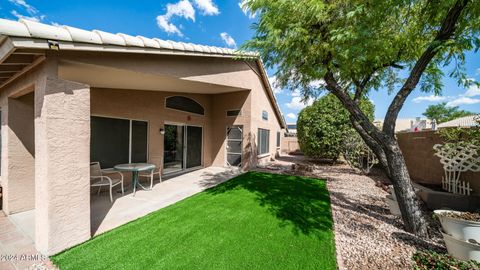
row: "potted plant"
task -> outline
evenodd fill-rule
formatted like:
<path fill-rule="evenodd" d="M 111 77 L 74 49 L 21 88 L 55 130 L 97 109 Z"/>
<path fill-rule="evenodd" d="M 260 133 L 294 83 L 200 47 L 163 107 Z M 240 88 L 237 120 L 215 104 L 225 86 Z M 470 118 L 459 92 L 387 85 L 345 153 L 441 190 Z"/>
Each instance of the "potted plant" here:
<path fill-rule="evenodd" d="M 435 210 L 434 212 L 440 221 L 442 228 L 442 234 L 444 238 L 449 255 L 450 254 L 454 257 L 463 260 L 475 260 L 480 262 L 480 213 L 475 213 L 446 210 Z"/>

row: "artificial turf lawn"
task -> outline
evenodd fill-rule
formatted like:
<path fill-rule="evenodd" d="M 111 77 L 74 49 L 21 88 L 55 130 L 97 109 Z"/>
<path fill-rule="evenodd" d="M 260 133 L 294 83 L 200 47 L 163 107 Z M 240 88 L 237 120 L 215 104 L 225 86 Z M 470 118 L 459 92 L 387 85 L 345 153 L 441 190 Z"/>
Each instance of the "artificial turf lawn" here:
<path fill-rule="evenodd" d="M 336 269 L 335 248 L 329 195 L 324 180 L 293 176 L 249 172 L 184 200 L 103 234 L 87 242 L 51 257 L 52 261 L 62 269 L 263 269 Z"/>

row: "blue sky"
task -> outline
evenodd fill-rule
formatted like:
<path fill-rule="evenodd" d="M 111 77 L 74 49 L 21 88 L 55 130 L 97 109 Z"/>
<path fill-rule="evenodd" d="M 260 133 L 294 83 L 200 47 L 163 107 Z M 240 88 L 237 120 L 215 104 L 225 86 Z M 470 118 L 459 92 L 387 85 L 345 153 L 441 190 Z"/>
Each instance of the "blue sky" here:
<path fill-rule="evenodd" d="M 71 1 L 19 0 L 0 0 L 0 18 L 16 19 L 24 17 L 50 24 L 68 25 L 89 30 L 96 29 L 116 33 L 120 32 L 128 34 L 209 45 L 235 48 L 239 46 L 253 35 L 250 25 L 255 22 L 255 18 L 249 14 L 243 12 L 239 5 L 242 0 L 178 0 L 142 1 L 112 0 L 108 1 L 94 0 Z M 427 106 L 441 102 L 446 102 L 450 105 L 457 105 L 462 109 L 480 113 L 480 91 L 478 87 L 463 88 L 458 86 L 454 80 L 445 77 L 443 96 L 437 97 L 416 91 L 410 96 L 400 114 L 399 118 L 409 118 L 420 116 Z M 277 100 L 288 122 L 294 122 L 298 113 L 305 105 L 301 103 L 298 93 L 283 89 L 275 88 Z M 383 91 L 370 93 L 370 98 L 376 106 L 375 118 L 383 118 L 392 97 Z M 480 53 L 468 52 L 466 59 L 467 63 L 466 70 L 468 77 L 480 81 Z M 268 70 L 272 83 L 274 80 L 274 70 Z M 447 67 L 445 73 L 449 74 Z"/>

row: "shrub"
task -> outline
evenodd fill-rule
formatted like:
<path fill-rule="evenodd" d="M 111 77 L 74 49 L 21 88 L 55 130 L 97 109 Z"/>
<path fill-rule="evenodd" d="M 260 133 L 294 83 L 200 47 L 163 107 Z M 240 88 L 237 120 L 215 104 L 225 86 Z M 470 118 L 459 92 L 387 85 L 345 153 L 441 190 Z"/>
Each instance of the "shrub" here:
<path fill-rule="evenodd" d="M 303 153 L 308 156 L 316 158 L 323 158 L 335 160 L 339 157 L 342 149 L 342 144 L 345 138 L 356 131 L 352 128 L 348 113 L 337 98 L 331 94 L 328 94 L 315 101 L 312 105 L 305 108 L 300 112 L 297 123 L 297 134 L 300 147 Z M 372 103 L 365 99 L 360 104 L 363 111 L 373 120 L 374 107 Z"/>
<path fill-rule="evenodd" d="M 413 269 L 418 270 L 429 270 L 433 269 L 438 270 L 448 270 L 452 269 L 465 270 L 471 270 L 480 269 L 480 263 L 473 261 L 461 261 L 454 258 L 449 255 L 445 254 L 440 254 L 433 251 L 425 250 L 420 250 L 415 253 L 412 258 L 415 263 Z"/>

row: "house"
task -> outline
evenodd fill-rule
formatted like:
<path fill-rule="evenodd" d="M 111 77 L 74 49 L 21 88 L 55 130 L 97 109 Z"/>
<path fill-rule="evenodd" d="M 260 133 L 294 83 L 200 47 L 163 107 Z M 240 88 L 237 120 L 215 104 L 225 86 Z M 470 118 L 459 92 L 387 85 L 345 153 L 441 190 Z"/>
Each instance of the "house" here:
<path fill-rule="evenodd" d="M 419 117 L 415 117 L 417 118 L 409 118 L 397 119 L 396 122 L 395 129 L 395 133 L 402 132 L 418 131 L 422 130 L 429 129 L 432 127 L 432 121 L 428 119 L 422 119 Z M 382 119 L 376 119 L 373 123 L 377 128 L 381 129 L 383 126 L 384 120 Z"/>
<path fill-rule="evenodd" d="M 296 122 L 291 122 L 293 123 L 287 123 L 287 131 L 290 136 L 295 136 L 297 133 L 297 126 Z"/>
<path fill-rule="evenodd" d="M 0 98 L 1 120 L 1 185 L 3 189 L 3 210 L 7 215 L 35 209 L 35 246 L 43 254 L 54 254 L 90 238 L 90 162 L 99 161 L 104 169 L 123 163 L 148 162 L 162 168 L 162 174 L 177 174 L 209 166 L 240 166 L 245 169 L 270 160 L 280 150 L 280 139 L 285 123 L 270 86 L 262 63 L 255 54 L 236 52 L 228 49 L 104 32 L 99 30 L 89 31 L 66 26 L 59 27 L 26 20 L 13 21 L 0 19 Z"/>
<path fill-rule="evenodd" d="M 438 127 L 439 128 L 460 127 L 470 128 L 479 125 L 480 119 L 480 115 L 471 115 L 467 116 L 461 117 L 439 124 Z"/>

